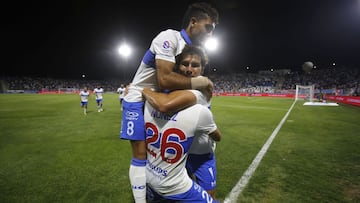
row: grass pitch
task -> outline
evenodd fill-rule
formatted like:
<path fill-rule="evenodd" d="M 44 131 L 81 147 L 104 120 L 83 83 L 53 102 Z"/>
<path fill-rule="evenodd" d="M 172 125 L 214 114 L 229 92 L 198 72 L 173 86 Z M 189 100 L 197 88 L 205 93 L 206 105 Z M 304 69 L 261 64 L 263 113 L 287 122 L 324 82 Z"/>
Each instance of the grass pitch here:
<path fill-rule="evenodd" d="M 35 95 L 19 94 L 17 95 L 0 95 L 0 202 L 133 202 L 128 176 L 131 154 L 129 142 L 119 139 L 121 116 L 118 94 L 104 94 L 104 111 L 99 114 L 96 110 L 95 98 L 90 98 L 88 116 L 83 115 L 78 95 Z M 303 101 L 298 101 L 253 175 L 244 191 L 240 195 L 237 202 L 360 202 L 360 108 L 346 105 L 335 107 L 303 106 Z M 219 128 L 223 135 L 222 141 L 218 143 L 216 150 L 218 172 L 217 197 L 222 200 L 227 196 L 291 106 L 293 99 L 247 97 L 213 97 L 212 110 Z"/>

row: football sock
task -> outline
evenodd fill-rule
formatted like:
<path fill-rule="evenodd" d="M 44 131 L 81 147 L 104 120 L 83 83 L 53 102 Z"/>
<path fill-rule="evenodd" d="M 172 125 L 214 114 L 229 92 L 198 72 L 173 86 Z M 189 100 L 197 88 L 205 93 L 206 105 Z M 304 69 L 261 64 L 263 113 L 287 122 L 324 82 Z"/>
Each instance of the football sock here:
<path fill-rule="evenodd" d="M 146 160 L 140 160 L 132 157 L 132 161 L 129 170 L 129 177 L 132 189 L 134 199 L 136 203 L 146 203 L 146 177 L 145 172 L 146 164 Z"/>

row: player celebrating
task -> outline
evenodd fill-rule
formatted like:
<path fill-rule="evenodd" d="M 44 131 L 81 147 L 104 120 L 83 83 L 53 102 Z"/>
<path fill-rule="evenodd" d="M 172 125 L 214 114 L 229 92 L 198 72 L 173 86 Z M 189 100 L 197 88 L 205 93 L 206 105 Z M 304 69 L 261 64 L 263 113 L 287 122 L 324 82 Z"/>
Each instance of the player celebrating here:
<path fill-rule="evenodd" d="M 158 201 L 162 198 L 168 200 L 184 202 L 218 202 L 211 197 L 204 189 L 193 181 L 189 176 L 186 170 L 185 166 L 189 150 L 192 143 L 195 138 L 202 135 L 208 135 L 214 140 L 219 141 L 221 137 L 220 133 L 217 128 L 210 110 L 203 105 L 197 104 L 175 113 L 168 114 L 160 112 L 155 109 L 146 101 L 144 116 L 147 135 L 147 157 L 146 178 L 149 185 L 149 195 L 150 201 Z"/>
<path fill-rule="evenodd" d="M 104 111 L 103 110 L 103 95 L 104 91 L 102 87 L 100 86 L 99 86 L 94 89 L 94 93 L 97 105 L 98 112 Z"/>
<path fill-rule="evenodd" d="M 133 80 L 128 89 L 128 93 L 125 97 L 123 103 L 122 123 L 120 135 L 121 139 L 130 140 L 133 156 L 129 170 L 129 176 L 135 202 L 140 203 L 146 202 L 146 178 L 145 174 L 146 158 L 146 148 L 143 109 L 144 105 L 141 92 L 144 87 L 154 88 L 155 90 L 196 89 L 206 89 L 210 92 L 212 89 L 212 82 L 206 77 L 201 76 L 189 78 L 177 73 L 172 70 L 175 64 L 175 56 L 180 54 L 185 44 L 193 44 L 202 45 L 207 37 L 211 36 L 218 21 L 218 14 L 217 10 L 207 3 L 194 3 L 189 6 L 184 16 L 182 30 L 178 31 L 169 29 L 161 32 L 153 39 L 149 49 L 145 54 Z"/>
<path fill-rule="evenodd" d="M 199 185 L 203 188 L 215 199 L 216 178 L 215 141 L 205 134 L 195 137 L 189 151 L 186 166 L 188 172 Z M 143 95 L 146 99 L 156 110 L 167 113 L 174 112 L 196 103 L 204 105 L 205 107 L 209 107 L 210 103 L 208 100 L 210 95 L 205 96 L 196 90 L 181 90 L 173 91 L 168 94 L 155 92 L 148 88 L 144 88 Z M 174 70 L 189 77 L 195 77 L 203 73 L 204 68 L 208 61 L 205 52 L 200 47 L 192 46 L 185 46 L 181 54 L 176 57 L 176 65 Z"/>
<path fill-rule="evenodd" d="M 81 104 L 80 102 L 81 107 L 83 110 L 84 115 L 87 115 L 87 111 L 88 99 L 89 95 L 90 95 L 88 90 L 87 87 L 84 87 L 82 91 L 81 90 L 79 94 L 80 96 L 80 100 Z"/>
<path fill-rule="evenodd" d="M 125 96 L 126 89 L 124 85 L 125 84 L 120 84 L 120 86 L 117 90 L 117 92 L 119 95 L 120 105 L 121 111 L 123 110 L 122 103 Z"/>

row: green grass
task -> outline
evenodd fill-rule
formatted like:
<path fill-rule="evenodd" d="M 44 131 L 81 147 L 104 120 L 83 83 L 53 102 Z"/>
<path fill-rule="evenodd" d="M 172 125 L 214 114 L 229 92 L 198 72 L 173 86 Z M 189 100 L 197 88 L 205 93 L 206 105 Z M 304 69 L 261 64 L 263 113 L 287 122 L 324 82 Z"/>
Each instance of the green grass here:
<path fill-rule="evenodd" d="M 81 109 L 78 95 L 0 95 L 0 202 L 133 202 L 128 177 L 128 171 L 131 155 L 129 142 L 119 139 L 121 116 L 117 94 L 104 94 L 104 112 L 97 113 L 94 98 L 90 98 L 88 115 L 84 116 Z M 346 105 L 335 107 L 303 106 L 302 101 L 298 101 L 271 145 L 244 191 L 240 194 L 238 202 L 360 202 L 360 108 Z M 241 177 L 261 148 L 293 103 L 293 99 L 246 97 L 213 97 L 212 108 L 217 124 L 223 135 L 222 141 L 218 143 L 216 150 L 218 173 L 217 197 L 221 200 L 225 198 Z"/>

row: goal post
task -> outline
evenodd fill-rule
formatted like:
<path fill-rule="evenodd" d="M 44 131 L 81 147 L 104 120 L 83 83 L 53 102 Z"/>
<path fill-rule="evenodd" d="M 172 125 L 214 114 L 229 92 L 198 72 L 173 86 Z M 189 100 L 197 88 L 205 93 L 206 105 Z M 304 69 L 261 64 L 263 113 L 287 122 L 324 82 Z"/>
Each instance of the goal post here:
<path fill-rule="evenodd" d="M 303 99 L 310 102 L 313 102 L 314 98 L 314 85 L 306 85 L 308 86 L 300 85 L 296 85 L 296 89 L 295 100 Z"/>

